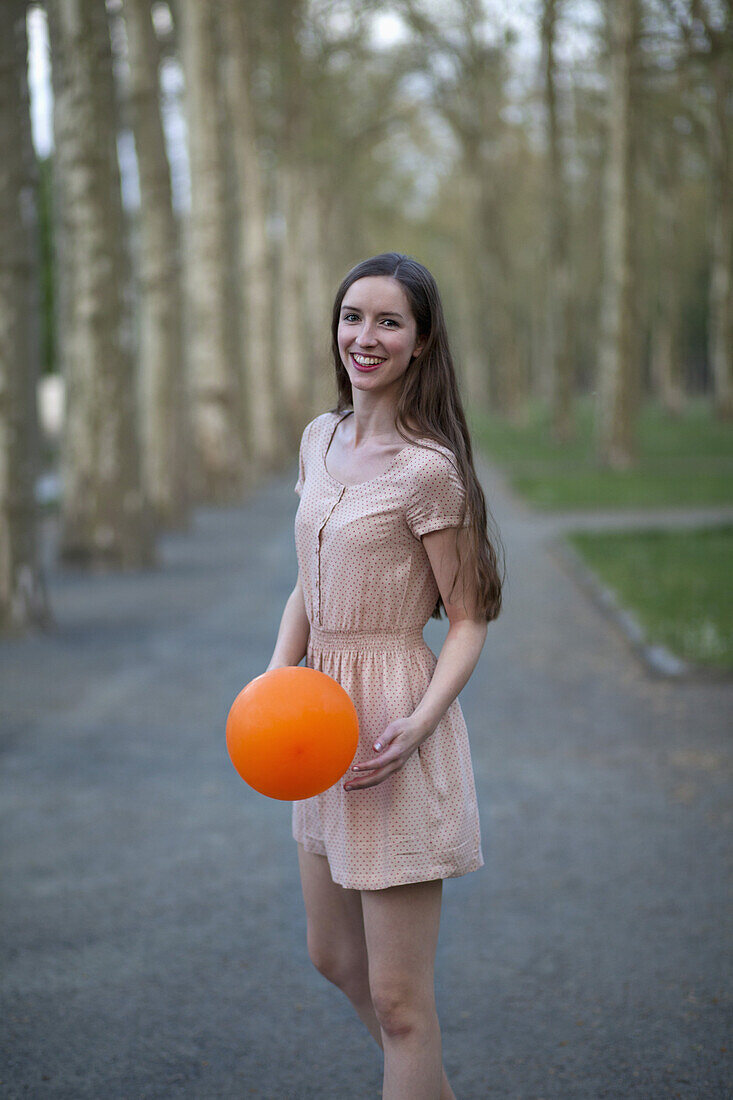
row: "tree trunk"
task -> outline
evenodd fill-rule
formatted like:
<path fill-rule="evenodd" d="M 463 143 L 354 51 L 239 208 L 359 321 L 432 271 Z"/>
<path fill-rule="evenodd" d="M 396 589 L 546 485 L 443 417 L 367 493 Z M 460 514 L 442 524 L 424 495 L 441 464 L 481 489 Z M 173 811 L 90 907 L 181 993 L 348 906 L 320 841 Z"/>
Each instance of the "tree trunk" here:
<path fill-rule="evenodd" d="M 480 200 L 481 186 L 478 172 L 470 169 L 476 156 L 464 156 L 463 167 L 459 180 L 461 208 L 464 213 L 461 241 L 462 262 L 456 274 L 462 287 L 459 296 L 464 368 L 464 389 L 467 405 L 476 411 L 487 412 L 491 404 L 489 381 L 491 359 L 484 319 L 487 306 L 481 273 L 482 247 L 476 228 L 480 223 Z"/>
<path fill-rule="evenodd" d="M 550 375 L 549 384 L 553 436 L 558 443 L 567 443 L 574 435 L 572 399 L 572 360 L 570 300 L 570 264 L 568 251 L 569 221 L 557 107 L 557 80 L 555 54 L 557 11 L 557 0 L 543 0 L 542 37 L 544 61 L 544 87 L 547 141 L 547 228 L 548 252 L 547 317 L 547 361 Z"/>
<path fill-rule="evenodd" d="M 248 29 L 248 16 L 236 0 L 222 0 L 221 12 L 222 18 L 223 84 L 227 98 L 228 113 L 236 176 L 236 201 L 239 226 L 239 310 L 242 320 L 243 412 L 252 471 L 272 469 L 277 463 L 280 447 L 276 414 L 276 397 L 271 334 L 272 306 L 272 278 L 267 231 L 267 212 L 262 158 L 258 143 L 252 99 Z"/>
<path fill-rule="evenodd" d="M 709 353 L 714 389 L 714 405 L 717 416 L 725 420 L 733 419 L 733 217 L 731 210 L 731 197 L 733 190 L 731 183 L 731 146 L 733 85 L 730 50 L 720 44 L 711 60 L 713 99 L 711 106 L 710 139 L 710 158 L 713 211 L 709 300 Z"/>
<path fill-rule="evenodd" d="M 303 220 L 303 244 L 306 275 L 303 298 L 307 325 L 308 340 L 306 349 L 309 384 L 307 394 L 307 407 L 316 413 L 331 403 L 335 387 L 330 344 L 331 303 L 327 268 L 326 243 L 328 239 L 326 228 L 326 213 L 323 203 L 323 191 L 316 166 L 310 166 L 304 171 Z"/>
<path fill-rule="evenodd" d="M 680 337 L 679 270 L 677 245 L 680 233 L 680 204 L 678 170 L 678 143 L 675 136 L 661 139 L 657 169 L 656 233 L 658 250 L 657 267 L 658 289 L 651 334 L 650 371 L 654 394 L 665 410 L 672 415 L 679 415 L 684 407 L 685 397 L 682 379 L 682 358 L 679 345 Z"/>
<path fill-rule="evenodd" d="M 502 415 L 515 422 L 522 421 L 522 405 L 525 395 L 525 376 L 522 367 L 515 313 L 515 295 L 514 290 L 515 264 L 502 217 L 502 204 L 494 186 L 489 182 L 495 167 L 479 160 L 473 187 L 478 197 L 479 212 L 475 228 L 478 250 L 476 268 L 476 276 L 482 297 L 480 308 L 482 317 L 489 318 L 484 340 L 488 350 L 489 376 L 495 408 Z"/>
<path fill-rule="evenodd" d="M 61 209 L 63 216 L 62 253 L 57 253 L 57 285 L 65 283 L 61 354 L 66 390 L 66 416 L 61 448 L 62 494 L 61 558 L 91 565 L 134 567 L 151 564 L 154 557 L 152 521 L 142 493 L 136 415 L 135 382 L 127 301 L 127 262 L 124 249 L 125 233 L 116 142 L 116 111 L 110 42 L 105 7 L 94 0 L 49 0 L 47 7 L 54 79 L 54 126 L 57 160 L 56 185 L 62 190 Z"/>
<path fill-rule="evenodd" d="M 637 0 L 615 0 L 607 6 L 610 41 L 609 137 L 606 170 L 605 252 L 601 315 L 601 343 L 599 354 L 598 450 L 600 463 L 622 470 L 634 462 L 634 412 L 638 367 L 634 354 L 634 304 L 635 282 L 633 237 L 634 231 L 633 113 L 634 109 L 632 89 L 638 27 Z"/>
<path fill-rule="evenodd" d="M 26 0 L 8 0 L 0 6 L 0 103 L 3 109 L 0 124 L 0 223 L 4 228 L 3 247 L 0 251 L 0 630 L 13 632 L 50 623 L 50 613 L 39 558 L 35 488 L 39 459 L 36 390 L 40 361 L 39 324 L 37 212 L 38 177 L 32 145 L 26 67 L 27 63 Z"/>
<path fill-rule="evenodd" d="M 226 220 L 226 180 L 220 128 L 217 39 L 214 22 L 218 7 L 193 0 L 179 0 L 177 7 L 186 96 L 191 187 L 191 205 L 185 251 L 186 312 L 192 410 L 196 456 L 196 497 L 200 500 L 230 500 L 239 498 L 244 482 L 243 433 L 241 415 L 241 386 L 228 352 L 226 292 L 228 226 Z"/>
<path fill-rule="evenodd" d="M 152 22 L 150 0 L 123 0 L 130 78 L 130 101 L 140 184 L 139 269 L 139 403 L 144 479 L 147 494 L 161 524 L 177 527 L 185 522 L 190 472 L 187 468 L 188 442 L 186 389 L 181 368 L 183 348 L 181 336 L 181 293 L 178 232 L 172 206 L 171 182 L 161 118 L 158 79 L 158 48 Z"/>
<path fill-rule="evenodd" d="M 278 339 L 275 345 L 278 386 L 285 430 L 291 442 L 298 439 L 302 430 L 303 410 L 307 405 L 309 395 L 305 377 L 307 366 L 307 350 L 304 346 L 304 303 L 303 204 L 302 133 L 305 93 L 297 32 L 300 25 L 302 0 L 280 0 L 280 51 L 282 82 L 282 118 L 280 147 L 278 151 L 278 178 L 279 210 L 282 228 L 279 236 L 278 293 Z"/>

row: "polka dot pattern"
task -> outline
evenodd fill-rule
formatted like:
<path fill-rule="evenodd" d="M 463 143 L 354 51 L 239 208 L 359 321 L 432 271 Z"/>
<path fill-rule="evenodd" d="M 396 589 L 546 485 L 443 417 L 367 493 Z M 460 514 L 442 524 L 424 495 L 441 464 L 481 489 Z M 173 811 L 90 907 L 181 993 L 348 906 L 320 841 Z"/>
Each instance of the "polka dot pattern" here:
<path fill-rule="evenodd" d="M 440 594 L 421 537 L 430 531 L 459 525 L 465 493 L 449 450 L 431 441 L 407 444 L 379 476 L 347 487 L 333 478 L 326 467 L 326 453 L 340 419 L 349 414 L 325 412 L 310 422 L 302 433 L 296 491 L 301 498 L 295 519 L 295 543 L 310 631 L 305 664 L 325 672 L 341 684 L 353 700 L 359 718 L 360 738 L 355 760 L 373 758 L 373 744 L 391 721 L 411 715 L 426 691 L 438 660 L 421 635 Z M 293 802 L 293 836 L 309 851 L 327 856 L 333 881 L 351 889 L 379 889 L 407 883 L 462 875 L 483 866 L 479 820 L 468 735 L 459 700 L 455 699 L 433 732 L 399 771 L 374 788 L 345 792 L 341 781 L 314 798 Z"/>

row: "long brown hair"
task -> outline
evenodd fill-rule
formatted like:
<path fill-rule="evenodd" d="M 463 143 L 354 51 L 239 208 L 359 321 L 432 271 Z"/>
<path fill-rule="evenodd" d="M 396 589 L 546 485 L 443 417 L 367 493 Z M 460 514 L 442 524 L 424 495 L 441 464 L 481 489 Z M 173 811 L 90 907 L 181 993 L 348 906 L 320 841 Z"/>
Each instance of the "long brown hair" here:
<path fill-rule="evenodd" d="M 469 575 L 475 579 L 473 602 L 478 614 L 491 622 L 500 612 L 504 577 L 500 576 L 496 548 L 487 531 L 490 514 L 473 463 L 472 445 L 457 382 L 440 295 L 434 278 L 424 266 L 411 257 L 395 252 L 386 252 L 360 262 L 348 272 L 337 291 L 332 312 L 332 349 L 338 394 L 337 407 L 329 411 L 340 413 L 353 408 L 352 387 L 339 353 L 337 336 L 342 302 L 348 288 L 359 279 L 370 276 L 390 276 L 400 283 L 406 295 L 416 322 L 418 337 L 424 338 L 423 348 L 407 367 L 397 405 L 395 425 L 399 434 L 409 443 L 415 442 L 413 435 L 433 440 L 452 451 L 466 494 L 462 519 L 469 515 L 464 544 Z M 440 597 L 430 617 L 440 619 L 443 602 Z M 456 539 L 460 572 L 463 562 L 457 532 Z M 494 537 L 498 546 L 502 545 L 497 529 Z M 453 580 L 451 598 L 458 576 L 458 571 Z"/>

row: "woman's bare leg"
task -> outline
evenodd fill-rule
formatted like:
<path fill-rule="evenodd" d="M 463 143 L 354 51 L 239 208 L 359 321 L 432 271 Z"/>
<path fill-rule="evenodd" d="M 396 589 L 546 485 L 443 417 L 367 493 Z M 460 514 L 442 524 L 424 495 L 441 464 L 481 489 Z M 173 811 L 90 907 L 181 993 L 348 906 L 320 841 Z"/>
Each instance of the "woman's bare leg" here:
<path fill-rule="evenodd" d="M 438 938 L 443 881 L 436 880 L 373 891 L 362 891 L 362 904 L 372 1004 L 381 1028 L 385 1060 L 383 1100 L 404 1100 L 407 1096 L 425 1100 L 447 1100 L 453 1096 L 442 1068 L 441 1036 L 434 996 L 434 962 Z"/>
<path fill-rule="evenodd" d="M 351 1001 L 363 1022 L 377 1042 L 381 1044 L 381 1032 L 372 1006 L 368 977 L 368 969 L 360 891 L 344 889 L 332 881 L 327 858 L 307 851 L 298 843 L 298 852 L 302 887 L 307 919 L 307 940 L 310 959 L 321 974 L 344 992 Z"/>
<path fill-rule="evenodd" d="M 311 959 L 318 970 L 348 996 L 361 1019 L 378 1044 L 383 1048 L 382 1031 L 373 1006 L 369 984 L 369 967 L 363 918 L 362 895 L 357 891 L 345 889 L 333 882 L 326 858 L 307 852 L 298 844 L 300 872 L 308 925 L 308 946 Z M 443 1070 L 440 1095 L 440 1100 L 456 1100 Z"/>

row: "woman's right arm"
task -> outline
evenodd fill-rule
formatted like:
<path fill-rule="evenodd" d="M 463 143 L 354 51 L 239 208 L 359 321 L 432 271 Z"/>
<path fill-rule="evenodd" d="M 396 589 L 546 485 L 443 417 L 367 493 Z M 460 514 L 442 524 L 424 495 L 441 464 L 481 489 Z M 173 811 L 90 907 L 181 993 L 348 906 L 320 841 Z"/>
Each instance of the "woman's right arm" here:
<path fill-rule="evenodd" d="M 273 654 L 266 671 L 276 668 L 299 665 L 306 653 L 310 630 L 310 626 L 306 611 L 299 572 L 296 585 L 285 605 Z"/>

